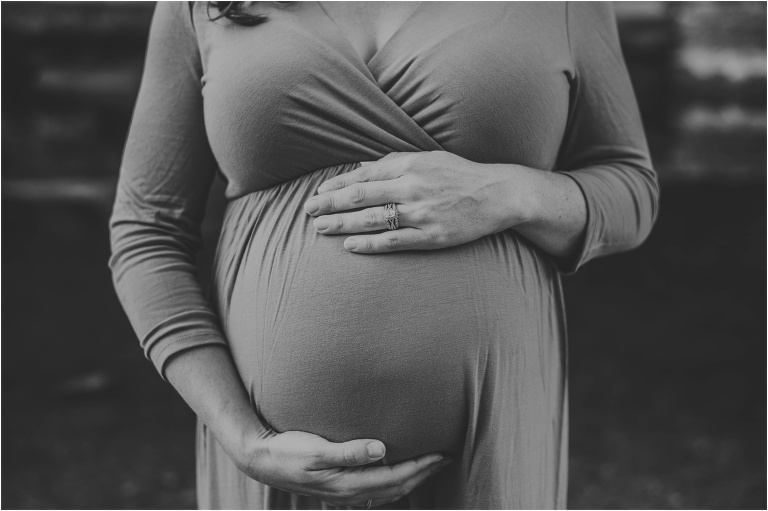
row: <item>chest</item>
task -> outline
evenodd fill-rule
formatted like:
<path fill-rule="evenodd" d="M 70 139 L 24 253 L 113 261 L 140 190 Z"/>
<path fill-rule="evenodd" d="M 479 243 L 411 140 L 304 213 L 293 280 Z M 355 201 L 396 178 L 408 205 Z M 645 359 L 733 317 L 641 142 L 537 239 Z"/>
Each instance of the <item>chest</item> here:
<path fill-rule="evenodd" d="M 565 27 L 564 6 L 554 2 L 423 2 L 390 8 L 315 2 L 299 2 L 286 9 L 265 4 L 256 6 L 268 16 L 268 22 L 254 27 L 239 27 L 224 23 L 210 23 L 204 10 L 199 10 L 197 26 L 203 67 L 202 90 L 206 128 L 212 149 L 225 176 L 230 180 L 231 196 L 285 182 L 314 170 L 342 163 L 375 160 L 390 152 L 444 150 L 478 162 L 517 163 L 545 170 L 554 166 L 568 114 L 570 56 Z"/>
<path fill-rule="evenodd" d="M 363 61 L 367 63 L 380 50 L 418 6 L 419 2 L 394 2 L 390 1 L 380 2 L 332 2 L 319 2 L 320 6 L 348 40 Z"/>

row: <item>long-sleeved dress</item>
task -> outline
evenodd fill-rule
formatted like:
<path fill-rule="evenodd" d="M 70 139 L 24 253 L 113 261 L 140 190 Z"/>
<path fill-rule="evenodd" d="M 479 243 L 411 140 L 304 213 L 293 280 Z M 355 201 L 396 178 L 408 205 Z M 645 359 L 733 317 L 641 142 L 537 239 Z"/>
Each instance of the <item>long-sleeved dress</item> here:
<path fill-rule="evenodd" d="M 113 251 L 110 264 L 118 294 L 146 353 L 162 374 L 168 359 L 179 352 L 213 344 L 228 346 L 255 410 L 275 431 L 304 430 L 338 441 L 375 437 L 386 443 L 388 464 L 435 450 L 450 454 L 456 461 L 407 498 L 412 508 L 564 508 L 567 466 L 566 332 L 561 277 L 590 259 L 635 247 L 648 235 L 656 215 L 659 193 L 609 3 L 421 2 L 385 44 L 365 63 L 319 2 L 257 3 L 247 9 L 268 15 L 268 21 L 252 28 L 209 19 L 205 3 L 159 2 L 153 21 L 143 79 L 125 149 L 110 228 Z M 579 186 L 587 203 L 588 221 L 579 253 L 568 259 L 554 259 L 511 229 L 448 249 L 365 255 L 345 251 L 342 236 L 318 235 L 302 206 L 322 181 L 392 152 L 443 151 L 482 163 L 512 163 L 571 176 Z M 198 504 L 204 508 L 307 508 L 325 504 L 265 486 L 239 473 L 205 425 L 198 423 Z M 227 210 L 217 249 L 211 295 L 205 296 L 195 274 L 194 255 L 200 244 L 199 227 L 212 178 L 218 169 L 226 180 Z"/>

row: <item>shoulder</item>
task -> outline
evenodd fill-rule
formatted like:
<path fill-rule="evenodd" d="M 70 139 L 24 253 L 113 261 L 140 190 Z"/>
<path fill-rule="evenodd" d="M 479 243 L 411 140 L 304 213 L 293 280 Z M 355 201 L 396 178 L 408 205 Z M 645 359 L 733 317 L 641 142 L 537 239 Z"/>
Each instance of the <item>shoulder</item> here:
<path fill-rule="evenodd" d="M 606 1 L 595 2 L 587 1 L 582 1 L 570 2 L 566 2 L 566 17 L 569 27 L 581 29 L 592 28 L 611 28 L 615 27 L 615 15 L 612 2 Z"/>
<path fill-rule="evenodd" d="M 183 27 L 189 30 L 196 31 L 205 27 L 205 22 L 210 21 L 209 9 L 210 10 L 209 2 L 205 1 L 189 1 L 185 2 L 171 1 L 161 1 L 156 3 L 154 17 L 165 22 Z"/>

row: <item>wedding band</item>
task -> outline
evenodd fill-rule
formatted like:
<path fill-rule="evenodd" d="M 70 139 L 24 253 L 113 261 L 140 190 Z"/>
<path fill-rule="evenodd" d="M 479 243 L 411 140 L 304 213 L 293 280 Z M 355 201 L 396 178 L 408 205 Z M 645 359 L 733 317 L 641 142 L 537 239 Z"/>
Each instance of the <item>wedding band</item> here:
<path fill-rule="evenodd" d="M 394 230 L 399 228 L 399 223 L 397 207 L 394 203 L 389 203 L 384 206 L 384 217 L 387 223 L 387 230 Z"/>
<path fill-rule="evenodd" d="M 372 499 L 369 499 L 366 504 L 366 509 L 371 509 L 372 505 Z"/>

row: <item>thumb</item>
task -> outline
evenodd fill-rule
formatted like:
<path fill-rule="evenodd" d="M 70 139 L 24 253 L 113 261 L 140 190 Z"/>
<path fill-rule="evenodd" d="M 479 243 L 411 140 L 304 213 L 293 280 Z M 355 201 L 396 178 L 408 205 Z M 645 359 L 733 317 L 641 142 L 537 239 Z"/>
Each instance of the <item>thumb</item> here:
<path fill-rule="evenodd" d="M 360 439 L 342 443 L 330 443 L 327 455 L 319 464 L 325 466 L 322 468 L 330 468 L 342 466 L 357 466 L 369 464 L 384 457 L 386 450 L 384 445 L 381 441 L 375 440 L 370 440 Z"/>

